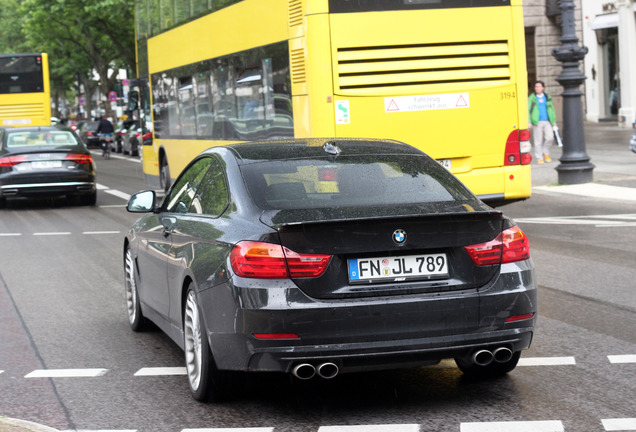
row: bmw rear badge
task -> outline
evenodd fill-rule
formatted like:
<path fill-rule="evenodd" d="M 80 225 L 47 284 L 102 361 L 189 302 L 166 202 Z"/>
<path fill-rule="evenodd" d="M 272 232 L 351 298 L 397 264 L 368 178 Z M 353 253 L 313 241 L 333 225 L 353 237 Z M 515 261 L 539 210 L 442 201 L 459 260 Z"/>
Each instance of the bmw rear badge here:
<path fill-rule="evenodd" d="M 394 242 L 398 245 L 404 245 L 406 241 L 407 237 L 406 233 L 403 229 L 398 229 L 393 232 L 392 237 Z"/>

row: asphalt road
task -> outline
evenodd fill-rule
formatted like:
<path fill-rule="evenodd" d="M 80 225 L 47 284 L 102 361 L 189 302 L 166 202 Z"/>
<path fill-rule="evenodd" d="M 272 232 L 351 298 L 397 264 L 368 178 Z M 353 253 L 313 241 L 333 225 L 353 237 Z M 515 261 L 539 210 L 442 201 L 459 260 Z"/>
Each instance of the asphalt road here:
<path fill-rule="evenodd" d="M 64 431 L 141 431 L 164 432 L 221 430 L 350 432 L 361 431 L 519 432 L 636 430 L 636 222 L 636 205 L 623 202 L 538 193 L 529 200 L 503 207 L 529 235 L 540 287 L 540 311 L 537 331 L 531 349 L 524 353 L 520 366 L 507 377 L 485 382 L 466 380 L 452 362 L 411 370 L 344 375 L 330 381 L 294 382 L 284 375 L 251 375 L 237 399 L 219 405 L 198 403 L 191 398 L 183 371 L 183 353 L 157 329 L 136 335 L 128 326 L 123 292 L 122 239 L 136 216 L 125 212 L 125 197 L 145 187 L 139 161 L 131 158 L 97 159 L 99 191 L 96 207 L 76 207 L 63 200 L 12 202 L 0 212 L 0 415 L 32 421 Z"/>

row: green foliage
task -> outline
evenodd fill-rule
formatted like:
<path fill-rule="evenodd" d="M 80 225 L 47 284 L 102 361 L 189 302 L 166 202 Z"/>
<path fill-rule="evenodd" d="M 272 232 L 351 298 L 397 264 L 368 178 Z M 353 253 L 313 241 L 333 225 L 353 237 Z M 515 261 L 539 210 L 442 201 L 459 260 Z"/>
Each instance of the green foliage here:
<path fill-rule="evenodd" d="M 78 78 L 86 85 L 92 78 L 92 69 L 96 70 L 100 78 L 102 92 L 106 94 L 112 89 L 115 78 L 114 74 L 108 75 L 109 68 L 114 70 L 125 68 L 131 71 L 135 71 L 134 25 L 134 0 L 0 0 L 0 53 L 23 52 L 47 52 L 49 56 L 52 88 L 62 93 L 73 88 Z"/>

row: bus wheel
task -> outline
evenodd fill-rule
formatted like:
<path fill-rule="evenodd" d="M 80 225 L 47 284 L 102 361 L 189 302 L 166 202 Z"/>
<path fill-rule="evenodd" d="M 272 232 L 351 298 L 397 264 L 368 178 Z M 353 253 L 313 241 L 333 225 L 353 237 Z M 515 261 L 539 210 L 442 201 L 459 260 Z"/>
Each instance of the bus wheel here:
<path fill-rule="evenodd" d="M 161 188 L 166 192 L 168 191 L 171 185 L 170 171 L 169 168 L 168 163 L 165 157 L 161 159 L 160 176 L 160 180 Z"/>

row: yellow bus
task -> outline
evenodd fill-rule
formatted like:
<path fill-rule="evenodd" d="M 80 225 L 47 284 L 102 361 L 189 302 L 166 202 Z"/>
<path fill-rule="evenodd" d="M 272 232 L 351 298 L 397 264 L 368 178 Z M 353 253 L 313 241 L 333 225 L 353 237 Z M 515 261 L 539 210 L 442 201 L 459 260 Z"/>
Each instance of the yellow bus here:
<path fill-rule="evenodd" d="M 46 53 L 23 53 L 19 54 L 0 54 L 0 126 L 45 126 L 51 124 L 51 113 L 48 57 Z"/>
<path fill-rule="evenodd" d="M 374 137 L 395 139 L 413 145 L 439 161 L 481 198 L 495 204 L 531 196 L 530 155 L 527 110 L 527 83 L 522 0 L 202 0 L 167 4 L 161 0 L 136 0 L 138 75 L 148 78 L 150 101 L 145 117 L 153 120 L 154 140 L 143 148 L 143 164 L 148 184 L 165 188 L 195 155 L 209 146 L 238 141 L 292 137 Z"/>

